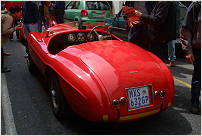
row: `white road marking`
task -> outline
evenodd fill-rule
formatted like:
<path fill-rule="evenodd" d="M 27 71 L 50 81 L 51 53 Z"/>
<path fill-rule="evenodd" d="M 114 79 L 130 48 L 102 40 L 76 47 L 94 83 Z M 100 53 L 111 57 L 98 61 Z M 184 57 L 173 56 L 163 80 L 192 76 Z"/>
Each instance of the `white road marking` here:
<path fill-rule="evenodd" d="M 5 74 L 2 74 L 1 72 L 1 90 L 2 94 L 1 95 L 2 103 L 3 119 L 4 117 L 5 127 L 6 135 L 17 135 L 17 133 L 15 125 L 12 111 L 11 104 L 8 91 L 6 78 Z"/>

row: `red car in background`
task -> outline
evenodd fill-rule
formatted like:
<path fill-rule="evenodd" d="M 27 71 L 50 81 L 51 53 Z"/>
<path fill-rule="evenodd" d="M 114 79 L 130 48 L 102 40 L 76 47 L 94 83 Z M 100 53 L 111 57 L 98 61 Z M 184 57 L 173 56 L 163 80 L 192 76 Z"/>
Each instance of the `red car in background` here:
<path fill-rule="evenodd" d="M 49 87 L 48 91 L 51 97 L 52 107 L 54 114 L 59 118 L 68 116 L 67 108 L 69 107 L 78 115 L 88 120 L 99 122 L 105 121 L 114 122 L 121 122 L 130 121 L 147 117 L 160 113 L 172 105 L 174 97 L 174 83 L 172 75 L 167 67 L 158 57 L 151 53 L 132 43 L 121 40 L 112 34 L 110 32 L 106 26 L 96 26 L 91 29 L 78 28 L 67 24 L 57 24 L 57 25 L 47 29 L 41 33 L 37 32 L 30 32 L 27 38 L 28 44 L 28 59 L 27 61 L 30 72 L 32 72 L 38 69 L 47 81 Z"/>
<path fill-rule="evenodd" d="M 12 5 L 17 5 L 21 7 L 22 7 L 22 2 L 24 1 L 5 1 L 5 7 L 8 11 L 10 8 L 10 7 L 14 6 Z"/>

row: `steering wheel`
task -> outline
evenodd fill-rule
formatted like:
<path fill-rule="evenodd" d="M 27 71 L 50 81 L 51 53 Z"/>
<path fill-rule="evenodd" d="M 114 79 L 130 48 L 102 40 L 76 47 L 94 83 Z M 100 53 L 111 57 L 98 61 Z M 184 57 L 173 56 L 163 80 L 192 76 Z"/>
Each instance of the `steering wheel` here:
<path fill-rule="evenodd" d="M 94 27 L 93 27 L 91 31 L 90 32 L 90 33 L 94 32 L 98 38 L 99 41 L 107 39 L 107 38 L 111 38 L 112 41 L 112 35 L 110 30 L 109 27 L 108 27 L 104 25 L 99 25 Z M 104 36 L 100 34 L 96 31 L 96 27 L 97 28 L 100 27 L 101 27 L 107 30 L 110 34 Z"/>

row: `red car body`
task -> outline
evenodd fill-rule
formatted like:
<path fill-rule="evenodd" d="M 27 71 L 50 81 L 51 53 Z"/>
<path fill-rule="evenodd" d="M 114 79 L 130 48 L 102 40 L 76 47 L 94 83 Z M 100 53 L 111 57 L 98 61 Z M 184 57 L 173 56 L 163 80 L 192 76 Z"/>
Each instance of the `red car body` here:
<path fill-rule="evenodd" d="M 31 32 L 27 37 L 30 56 L 34 63 L 47 80 L 49 80 L 48 75 L 49 71 L 54 71 L 58 77 L 61 88 L 67 103 L 75 113 L 87 120 L 95 121 L 124 122 L 144 118 L 158 113 L 170 107 L 174 98 L 174 83 L 172 75 L 167 67 L 158 57 L 136 45 L 119 39 L 113 35 L 113 40 L 105 40 L 80 43 L 75 42 L 61 50 L 54 53 L 57 47 L 53 49 L 49 46 L 52 46 L 54 38 L 58 40 L 55 45 L 59 48 L 62 43 L 69 39 L 63 35 L 66 34 L 83 32 L 87 34 L 90 30 L 88 29 L 84 30 L 80 30 L 76 27 L 65 24 L 60 24 L 44 30 L 42 33 L 36 32 Z M 139 97 L 134 96 L 139 93 L 138 88 L 141 93 L 142 98 L 139 102 L 139 106 L 133 107 L 136 100 L 136 97 L 139 101 Z M 143 102 L 143 96 L 149 96 L 147 100 L 148 104 L 141 106 Z M 103 35 L 105 32 L 100 30 L 100 31 Z M 59 39 L 56 38 L 58 35 Z"/>
<path fill-rule="evenodd" d="M 10 8 L 10 7 L 14 6 L 12 5 L 17 5 L 21 7 L 22 7 L 22 2 L 24 1 L 5 1 L 5 7 L 8 11 Z"/>

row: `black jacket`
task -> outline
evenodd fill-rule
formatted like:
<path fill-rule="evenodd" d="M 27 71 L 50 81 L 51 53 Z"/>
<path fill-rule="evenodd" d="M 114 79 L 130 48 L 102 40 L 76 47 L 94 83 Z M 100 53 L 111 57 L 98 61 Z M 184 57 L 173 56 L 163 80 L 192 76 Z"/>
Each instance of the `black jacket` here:
<path fill-rule="evenodd" d="M 22 17 L 23 21 L 22 19 L 23 23 L 27 24 L 36 23 L 37 23 L 39 16 L 39 10 L 36 3 L 32 1 L 25 1 L 27 2 L 23 2 L 22 9 Z"/>
<path fill-rule="evenodd" d="M 149 33 L 148 37 L 150 37 L 150 41 L 155 44 L 156 43 L 167 43 L 168 41 L 175 40 L 176 38 L 176 6 L 175 2 L 162 2 L 160 1 L 156 3 L 156 4 L 150 15 L 148 15 L 142 14 L 141 21 L 146 24 L 148 24 L 148 29 Z"/>
<path fill-rule="evenodd" d="M 56 1 L 54 5 L 55 11 L 56 12 L 55 16 L 58 17 L 63 17 L 65 12 L 64 9 L 65 11 L 65 1 Z"/>

